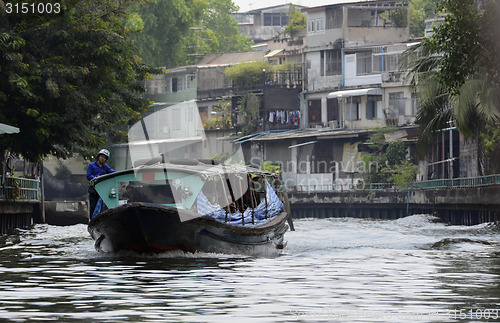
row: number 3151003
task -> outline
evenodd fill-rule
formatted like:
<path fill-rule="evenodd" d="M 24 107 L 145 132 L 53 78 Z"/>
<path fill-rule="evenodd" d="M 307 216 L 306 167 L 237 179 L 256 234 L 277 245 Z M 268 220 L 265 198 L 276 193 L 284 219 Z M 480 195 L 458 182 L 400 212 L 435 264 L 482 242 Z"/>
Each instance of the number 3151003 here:
<path fill-rule="evenodd" d="M 61 9 L 60 3 L 15 3 L 15 4 L 6 2 L 5 5 L 5 10 L 7 14 L 50 14 L 54 13 L 56 14 L 60 13 Z"/>

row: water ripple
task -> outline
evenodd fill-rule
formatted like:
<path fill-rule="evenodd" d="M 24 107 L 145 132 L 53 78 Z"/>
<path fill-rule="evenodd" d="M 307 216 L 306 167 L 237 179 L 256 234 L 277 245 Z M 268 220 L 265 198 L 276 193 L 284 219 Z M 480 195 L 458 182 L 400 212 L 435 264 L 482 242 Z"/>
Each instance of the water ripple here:
<path fill-rule="evenodd" d="M 2 280 L 0 287 L 0 317 L 6 320 L 19 321 L 45 320 L 124 321 L 220 322 L 240 320 L 244 322 L 334 321 L 345 322 L 401 322 L 404 315 L 415 321 L 453 322 L 454 310 L 495 309 L 500 302 L 498 290 L 500 283 L 500 238 L 497 226 L 488 224 L 471 227 L 450 226 L 436 222 L 433 217 L 422 215 L 396 220 L 329 219 L 303 219 L 295 221 L 296 232 L 287 232 L 288 246 L 281 257 L 271 259 L 230 255 L 169 253 L 153 256 L 146 256 L 129 253 L 114 255 L 103 255 L 96 252 L 84 225 L 61 227 L 38 225 L 29 230 L 21 230 L 0 240 L 0 273 Z"/>

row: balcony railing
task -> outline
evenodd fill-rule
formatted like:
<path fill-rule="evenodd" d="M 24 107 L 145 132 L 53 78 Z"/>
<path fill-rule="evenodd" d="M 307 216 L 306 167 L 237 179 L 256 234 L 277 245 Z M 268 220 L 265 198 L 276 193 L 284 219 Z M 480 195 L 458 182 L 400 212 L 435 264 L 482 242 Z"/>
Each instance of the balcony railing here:
<path fill-rule="evenodd" d="M 0 185 L 0 198 L 12 199 L 17 200 L 17 199 L 24 200 L 40 200 L 40 181 L 38 180 L 22 178 L 12 177 L 6 177 L 4 185 Z"/>

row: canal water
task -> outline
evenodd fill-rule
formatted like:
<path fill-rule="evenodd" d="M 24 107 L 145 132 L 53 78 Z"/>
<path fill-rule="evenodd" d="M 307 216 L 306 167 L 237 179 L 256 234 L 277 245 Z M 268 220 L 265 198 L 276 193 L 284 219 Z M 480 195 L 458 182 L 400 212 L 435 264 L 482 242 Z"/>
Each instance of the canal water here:
<path fill-rule="evenodd" d="M 500 228 L 492 222 L 474 226 L 452 226 L 441 223 L 435 218 L 425 215 L 415 215 L 395 220 L 356 219 L 352 218 L 302 219 L 295 221 L 296 232 L 287 232 L 288 246 L 279 258 L 257 258 L 233 255 L 194 254 L 170 253 L 158 256 L 144 256 L 128 253 L 111 256 L 97 253 L 84 225 L 62 227 L 41 225 L 0 237 L 0 320 L 21 321 L 48 320 L 103 322 L 141 321 L 198 322 L 452 322 L 500 322 Z"/>

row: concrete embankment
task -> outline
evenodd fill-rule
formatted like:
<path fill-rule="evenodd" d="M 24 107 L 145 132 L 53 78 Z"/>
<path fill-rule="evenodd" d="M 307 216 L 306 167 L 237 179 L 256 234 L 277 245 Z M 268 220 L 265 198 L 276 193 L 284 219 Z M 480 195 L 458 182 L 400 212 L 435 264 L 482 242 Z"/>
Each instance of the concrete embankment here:
<path fill-rule="evenodd" d="M 43 216 L 42 207 L 42 202 L 38 201 L 0 200 L 0 234 L 8 233 L 9 230 L 16 228 L 26 228 L 36 223 L 45 223 L 53 225 L 71 225 L 81 223 L 88 224 L 88 207 L 86 201 L 45 201 L 43 204 L 45 208 L 45 213 Z"/>
<path fill-rule="evenodd" d="M 56 225 L 60 225 L 87 224 L 89 220 L 88 213 L 88 206 L 86 201 L 45 201 L 45 216 L 47 224 Z"/>
<path fill-rule="evenodd" d="M 41 207 L 40 201 L 17 201 L 4 199 L 0 199 L 0 234 L 6 234 L 10 229 L 17 228 L 25 228 L 35 223 L 44 223 Z"/>
<path fill-rule="evenodd" d="M 413 214 L 429 213 L 437 215 L 445 222 L 455 224 L 473 225 L 478 223 L 500 221 L 500 186 L 490 186 L 486 187 L 439 189 L 412 189 L 405 191 L 388 192 L 384 191 L 370 191 L 358 190 L 339 192 L 315 192 L 311 193 L 303 192 L 289 192 L 292 213 L 295 218 L 312 217 L 348 217 L 394 219 Z"/>

